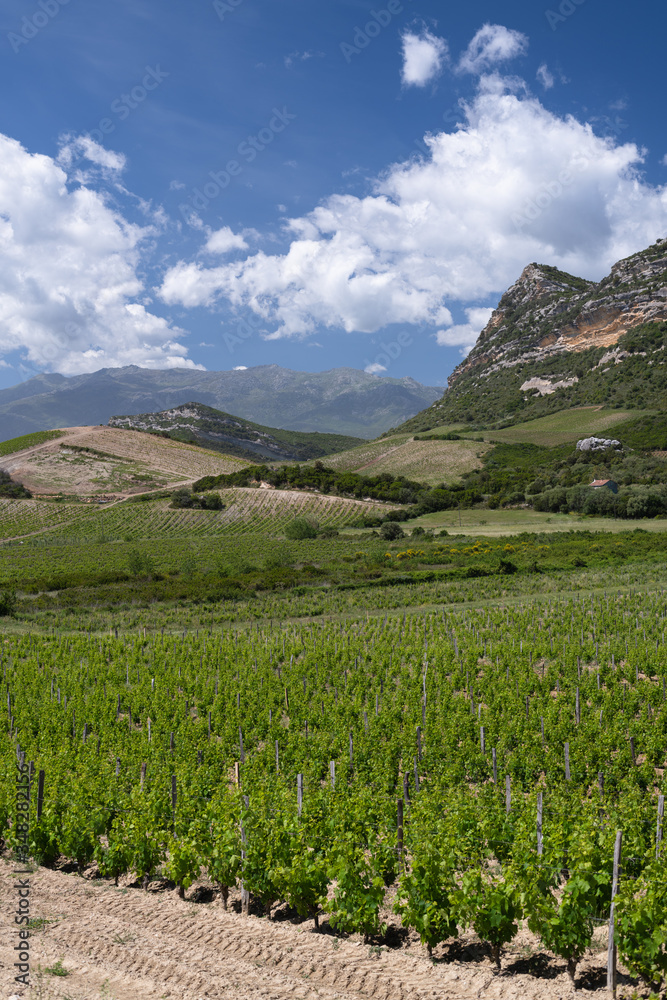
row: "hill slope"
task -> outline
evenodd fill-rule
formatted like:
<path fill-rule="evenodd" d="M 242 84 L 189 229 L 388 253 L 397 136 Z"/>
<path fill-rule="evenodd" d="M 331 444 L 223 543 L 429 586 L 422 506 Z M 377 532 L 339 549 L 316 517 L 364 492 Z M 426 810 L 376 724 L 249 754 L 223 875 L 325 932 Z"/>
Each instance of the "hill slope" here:
<path fill-rule="evenodd" d="M 523 420 L 574 406 L 601 404 L 618 408 L 667 409 L 667 241 L 659 241 L 647 249 L 615 264 L 606 278 L 596 283 L 572 276 L 547 265 L 529 264 L 515 284 L 506 292 L 468 357 L 453 371 L 444 397 L 401 427 L 400 431 L 418 431 L 460 421 L 478 424 Z"/>
<path fill-rule="evenodd" d="M 199 403 L 193 402 L 161 412 L 128 416 L 115 416 L 110 419 L 109 426 L 161 434 L 176 440 L 184 441 L 252 460 L 259 458 L 271 460 L 305 460 L 323 457 L 363 443 L 361 439 L 339 435 L 280 430 L 256 424 Z"/>
<path fill-rule="evenodd" d="M 318 373 L 295 372 L 275 365 L 266 365 L 239 371 L 151 370 L 130 366 L 66 378 L 57 374 L 40 375 L 19 385 L 0 391 L 0 441 L 46 428 L 107 423 L 114 414 L 147 414 L 178 407 L 193 400 L 264 426 L 300 431 L 330 433 L 369 439 L 406 420 L 440 397 L 442 389 L 424 386 L 410 378 L 380 378 L 352 368 L 340 368 Z"/>
<path fill-rule="evenodd" d="M 249 462 L 188 444 L 147 434 L 106 427 L 68 427 L 55 439 L 37 435 L 38 443 L 6 454 L 2 457 L 2 468 L 37 496 L 47 494 L 126 496 L 194 480 L 202 476 L 233 472 Z"/>

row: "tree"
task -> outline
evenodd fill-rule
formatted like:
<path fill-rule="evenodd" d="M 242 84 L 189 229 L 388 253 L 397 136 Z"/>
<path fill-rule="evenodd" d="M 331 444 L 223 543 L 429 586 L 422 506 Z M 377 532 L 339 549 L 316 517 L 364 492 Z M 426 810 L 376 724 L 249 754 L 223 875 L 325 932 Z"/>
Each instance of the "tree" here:
<path fill-rule="evenodd" d="M 215 510 L 222 510 L 225 506 L 219 493 L 211 492 L 204 495 L 201 500 L 202 509 Z"/>
<path fill-rule="evenodd" d="M 396 540 L 404 537 L 404 532 L 398 523 L 393 521 L 386 521 L 381 525 L 380 532 L 382 538 L 388 541 Z"/>

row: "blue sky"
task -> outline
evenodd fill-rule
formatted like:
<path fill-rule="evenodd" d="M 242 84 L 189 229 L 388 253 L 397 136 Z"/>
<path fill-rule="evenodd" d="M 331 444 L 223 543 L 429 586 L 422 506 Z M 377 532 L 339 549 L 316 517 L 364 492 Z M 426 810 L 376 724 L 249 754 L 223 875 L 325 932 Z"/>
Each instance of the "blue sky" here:
<path fill-rule="evenodd" d="M 600 279 L 615 260 L 650 243 L 667 230 L 667 147 L 662 109 L 664 16 L 652 9 L 650 31 L 641 8 L 593 0 L 446 5 L 429 0 L 281 0 L 160 0 L 3 0 L 0 16 L 0 84 L 4 97 L 0 111 L 0 386 L 12 385 L 44 370 L 71 374 L 132 363 L 155 368 L 198 365 L 212 370 L 271 363 L 305 371 L 348 366 L 440 385 L 473 343 L 503 291 L 533 259 Z"/>

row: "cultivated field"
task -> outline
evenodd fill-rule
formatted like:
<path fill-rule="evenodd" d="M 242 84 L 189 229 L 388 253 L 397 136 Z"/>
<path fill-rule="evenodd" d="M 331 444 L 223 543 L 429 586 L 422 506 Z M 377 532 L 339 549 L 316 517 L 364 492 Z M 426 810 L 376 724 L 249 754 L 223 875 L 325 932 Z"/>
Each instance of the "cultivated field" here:
<path fill-rule="evenodd" d="M 45 921 L 32 937 L 34 1000 L 204 1000 L 474 1000 L 498 998 L 516 1000 L 562 1000 L 576 995 L 563 968 L 552 980 L 539 979 L 530 973 L 532 955 L 538 965 L 539 947 L 531 935 L 522 935 L 508 951 L 506 973 L 495 976 L 490 960 L 483 957 L 475 933 L 462 935 L 459 957 L 433 963 L 413 933 L 397 948 L 364 945 L 358 935 L 350 938 L 315 932 L 310 924 L 294 924 L 283 918 L 269 924 L 254 914 L 246 918 L 240 914 L 240 894 L 232 892 L 229 913 L 208 884 L 198 882 L 202 902 L 179 901 L 176 891 L 158 886 L 146 893 L 121 883 L 119 889 L 98 880 L 41 868 L 31 879 L 36 919 Z M 2 929 L 0 986 L 6 999 L 15 995 L 10 970 L 13 963 L 11 914 L 15 901 L 10 863 L 0 861 L 0 925 Z M 597 933 L 594 949 L 582 964 L 587 997 L 607 997 L 599 976 L 606 957 L 604 934 Z M 68 976 L 60 979 L 48 973 L 60 960 Z"/>
<path fill-rule="evenodd" d="M 444 482 L 450 483 L 458 480 L 461 475 L 481 466 L 480 456 L 489 448 L 487 444 L 468 440 L 448 441 L 416 441 L 409 435 L 398 435 L 377 440 L 361 447 L 328 457 L 323 463 L 340 471 L 353 471 L 370 477 L 386 472 L 433 485 Z"/>
<path fill-rule="evenodd" d="M 12 451 L 3 458 L 2 467 L 34 494 L 129 495 L 199 478 L 205 475 L 231 472 L 249 463 L 200 448 L 152 435 L 103 426 L 64 428 L 57 438 L 43 441 L 16 452 Z"/>

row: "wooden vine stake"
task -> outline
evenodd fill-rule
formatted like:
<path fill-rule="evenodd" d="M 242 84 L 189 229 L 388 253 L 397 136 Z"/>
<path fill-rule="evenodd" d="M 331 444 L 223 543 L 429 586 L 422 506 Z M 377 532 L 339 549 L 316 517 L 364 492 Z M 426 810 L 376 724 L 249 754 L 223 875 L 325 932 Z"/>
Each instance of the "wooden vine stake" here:
<path fill-rule="evenodd" d="M 330 775 L 331 785 L 332 789 L 335 789 L 335 761 L 331 759 L 330 764 Z"/>
<path fill-rule="evenodd" d="M 656 836 L 656 859 L 660 857 L 664 814 L 665 796 L 661 794 L 658 801 L 658 810 Z"/>
<path fill-rule="evenodd" d="M 40 770 L 38 774 L 37 808 L 37 821 L 41 818 L 43 807 L 45 772 L 44 770 Z"/>
<path fill-rule="evenodd" d="M 607 978 L 607 989 L 611 991 L 614 997 L 616 996 L 617 976 L 616 960 L 617 952 L 614 937 L 615 909 L 615 898 L 618 888 L 619 873 L 622 841 L 622 832 L 618 830 L 616 836 L 614 853 L 613 876 L 610 913 L 608 945 Z"/>
<path fill-rule="evenodd" d="M 246 889 L 243 880 L 240 884 L 241 892 L 241 900 L 242 914 L 247 916 L 249 912 L 250 895 L 248 890 Z M 247 840 L 242 818 L 241 817 L 240 829 L 242 846 L 244 845 L 241 850 L 241 856 L 242 860 L 245 860 L 246 854 L 245 847 Z M 243 796 L 243 801 L 247 810 L 249 807 L 249 796 Z"/>
<path fill-rule="evenodd" d="M 303 774 L 299 773 L 297 776 L 297 806 L 298 818 L 300 819 L 302 814 L 303 802 Z"/>
<path fill-rule="evenodd" d="M 537 852 L 538 856 L 543 856 L 543 793 L 540 791 L 537 796 Z"/>
<path fill-rule="evenodd" d="M 511 809 L 511 779 L 509 775 L 506 775 L 506 780 L 505 784 L 506 788 L 506 813 L 510 814 L 509 813 Z"/>
<path fill-rule="evenodd" d="M 404 814 L 404 804 L 402 799 L 397 799 L 397 841 L 398 861 L 399 871 L 403 871 L 403 836 Z"/>

